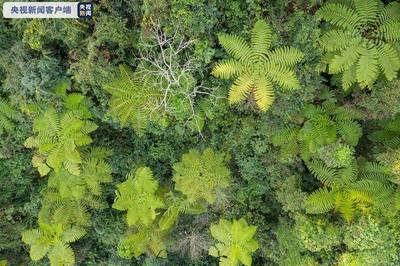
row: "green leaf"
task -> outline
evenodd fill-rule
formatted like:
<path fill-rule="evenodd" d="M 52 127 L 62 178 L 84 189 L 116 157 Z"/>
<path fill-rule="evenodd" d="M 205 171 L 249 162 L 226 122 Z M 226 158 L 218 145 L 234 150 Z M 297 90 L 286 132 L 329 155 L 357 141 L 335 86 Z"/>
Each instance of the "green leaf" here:
<path fill-rule="evenodd" d="M 179 208 L 178 208 L 175 206 L 171 206 L 165 211 L 161 218 L 159 222 L 159 226 L 161 230 L 168 230 L 175 224 L 178 219 L 180 212 Z"/>

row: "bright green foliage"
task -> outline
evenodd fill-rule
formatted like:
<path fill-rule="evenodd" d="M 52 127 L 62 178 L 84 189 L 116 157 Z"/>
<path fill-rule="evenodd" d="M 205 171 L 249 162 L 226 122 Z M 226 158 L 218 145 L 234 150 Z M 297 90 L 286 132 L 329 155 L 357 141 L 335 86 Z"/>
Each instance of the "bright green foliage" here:
<path fill-rule="evenodd" d="M 83 117 L 81 111 L 74 109 L 83 99 L 80 95 L 72 94 L 66 98 L 66 106 L 71 109 L 64 112 L 58 112 L 55 108 L 50 107 L 35 118 L 33 126 L 33 131 L 35 135 L 28 138 L 24 144 L 27 148 L 37 148 L 36 155 L 32 158 L 32 165 L 37 168 L 41 176 L 46 176 L 53 168 L 57 174 L 64 168 L 70 173 L 76 175 L 80 175 L 82 159 L 78 148 L 89 144 L 93 141 L 89 134 L 97 129 L 97 125 Z"/>
<path fill-rule="evenodd" d="M 305 120 L 301 127 L 294 127 L 285 129 L 275 134 L 272 140 L 274 145 L 282 147 L 282 157 L 290 157 L 299 153 L 303 160 L 307 162 L 311 159 L 320 159 L 326 162 L 328 166 L 335 167 L 345 166 L 349 163 L 353 153 L 353 148 L 357 145 L 362 133 L 361 126 L 354 120 L 359 118 L 359 113 L 355 110 L 340 106 L 331 101 L 325 101 L 321 106 L 309 105 L 303 110 L 301 114 Z"/>
<path fill-rule="evenodd" d="M 17 112 L 7 103 L 4 99 L 0 98 L 0 134 L 2 134 L 5 132 L 9 132 L 13 129 L 14 125 L 12 121 L 16 119 L 18 116 Z"/>
<path fill-rule="evenodd" d="M 301 87 L 292 68 L 303 59 L 303 53 L 296 48 L 288 47 L 280 47 L 274 50 L 269 50 L 272 40 L 272 31 L 268 24 L 263 20 L 259 20 L 255 24 L 252 30 L 250 44 L 240 37 L 235 35 L 225 34 L 221 34 L 218 38 L 221 45 L 233 58 L 218 63 L 213 70 L 212 74 L 219 78 L 226 79 L 235 78 L 235 83 L 231 86 L 229 94 L 229 102 L 232 104 L 243 101 L 251 95 L 254 99 L 258 108 L 262 111 L 268 111 L 274 100 L 273 83 L 287 89 L 292 89 Z"/>
<path fill-rule="evenodd" d="M 219 154 L 215 154 L 211 149 L 207 149 L 201 154 L 193 149 L 188 153 L 183 155 L 182 161 L 174 165 L 174 169 L 177 171 L 174 177 L 177 191 L 179 182 L 187 184 L 179 180 L 184 177 L 191 180 L 196 177 L 200 180 L 192 180 L 195 184 L 192 189 L 196 190 L 201 195 L 193 195 L 191 189 L 189 194 L 186 194 L 186 187 L 182 186 L 179 190 L 186 196 L 177 195 L 172 191 L 161 193 L 158 187 L 158 183 L 154 178 L 149 167 L 139 167 L 136 172 L 128 175 L 127 181 L 117 185 L 117 196 L 113 205 L 113 208 L 127 211 L 127 223 L 129 227 L 128 231 L 121 241 L 118 248 L 118 252 L 121 257 L 127 258 L 138 257 L 145 252 L 160 257 L 166 257 L 167 253 L 167 246 L 166 241 L 169 237 L 168 234 L 177 223 L 181 215 L 194 215 L 202 213 L 206 211 L 207 203 L 213 203 L 217 197 L 218 189 L 222 188 L 220 183 L 228 184 L 229 172 L 225 166 L 222 158 Z M 205 195 L 204 187 L 196 187 L 198 186 L 206 186 L 209 190 Z M 208 168 L 213 166 L 216 174 Z M 162 199 L 159 195 L 163 195 Z"/>
<path fill-rule="evenodd" d="M 39 223 L 39 229 L 34 229 L 22 232 L 22 241 L 30 246 L 30 255 L 33 260 L 39 260 L 47 254 L 49 258 L 51 265 L 64 266 L 71 265 L 75 265 L 75 259 L 73 251 L 69 245 L 69 243 L 77 241 L 85 235 L 85 230 L 79 227 L 73 226 L 65 227 L 59 224 L 51 224 Z"/>
<path fill-rule="evenodd" d="M 164 206 L 162 199 L 155 194 L 158 188 L 158 182 L 154 179 L 150 168 L 146 167 L 142 167 L 137 169 L 135 173 L 130 173 L 126 179 L 128 180 L 116 186 L 118 190 L 116 192 L 117 196 L 112 207 L 115 209 L 123 211 L 127 211 L 126 219 L 127 219 L 128 226 L 133 226 L 141 223 L 146 226 L 150 225 L 157 215 L 157 209 L 163 208 Z"/>
<path fill-rule="evenodd" d="M 346 221 L 351 221 L 356 213 L 356 209 L 360 208 L 364 205 L 373 205 L 379 208 L 388 204 L 393 194 L 393 190 L 389 185 L 389 177 L 386 173 L 379 171 L 368 163 L 360 166 L 354 160 L 349 166 L 341 168 L 329 168 L 319 161 L 313 161 L 306 164 L 312 173 L 324 186 L 313 192 L 307 199 L 305 206 L 308 213 L 324 213 L 334 209 L 337 210 Z"/>
<path fill-rule="evenodd" d="M 165 242 L 163 238 L 165 237 L 165 232 L 157 228 L 152 227 L 148 228 L 144 227 L 140 227 L 136 233 L 128 233 L 122 240 L 118 247 L 118 253 L 121 257 L 126 258 L 138 257 L 143 254 L 149 251 L 149 253 L 159 257 L 166 257 L 167 255 Z"/>
<path fill-rule="evenodd" d="M 139 76 L 134 73 L 126 66 L 121 65 L 119 68 L 120 72 L 119 76 L 114 79 L 111 83 L 105 85 L 104 89 L 111 94 L 111 99 L 109 103 L 109 115 L 120 122 L 121 126 L 126 126 L 129 124 L 136 130 L 140 132 L 145 129 L 150 121 L 159 121 L 163 114 L 161 100 L 162 94 L 160 90 L 147 83 L 145 78 Z"/>
<path fill-rule="evenodd" d="M 294 228 L 294 232 L 295 232 L 305 248 L 306 249 L 312 252 L 330 251 L 336 246 L 340 246 L 341 237 L 341 233 L 339 227 L 330 223 L 323 219 L 315 218 L 309 218 L 300 214 L 299 216 L 296 216 L 296 223 Z"/>
<path fill-rule="evenodd" d="M 174 165 L 173 168 L 175 172 L 173 178 L 176 190 L 180 191 L 186 196 L 188 201 L 192 203 L 201 200 L 206 200 L 209 204 L 213 204 L 221 190 L 225 188 L 229 185 L 230 170 L 225 165 L 223 156 L 220 154 L 215 154 L 212 150 L 208 148 L 201 154 L 197 151 L 192 149 L 187 153 L 182 156 L 182 160 Z"/>
<path fill-rule="evenodd" d="M 379 265 L 397 265 L 400 260 L 395 230 L 389 226 L 379 221 L 379 219 L 368 216 L 366 217 L 361 217 L 359 220 L 352 224 L 348 224 L 344 229 L 344 243 L 349 251 L 341 256 L 339 265 L 343 266 L 352 265 L 364 265 L 368 266 Z"/>
<path fill-rule="evenodd" d="M 210 230 L 213 238 L 219 241 L 215 246 L 210 247 L 209 252 L 210 256 L 219 257 L 220 261 L 219 265 L 224 266 L 233 266 L 238 265 L 241 263 L 247 266 L 252 264 L 252 253 L 258 249 L 259 245 L 257 241 L 252 238 L 256 232 L 256 226 L 249 226 L 246 221 L 243 219 L 230 221 L 223 219 L 220 220 L 218 224 L 211 225 Z"/>
<path fill-rule="evenodd" d="M 111 167 L 105 162 L 105 158 L 111 153 L 108 150 L 100 148 L 94 148 L 84 154 L 82 165 L 82 170 L 79 176 L 73 175 L 63 168 L 58 172 L 53 171 L 50 175 L 48 181 L 48 186 L 44 191 L 44 197 L 41 209 L 39 213 L 39 229 L 31 229 L 22 233 L 23 241 L 31 246 L 31 250 L 30 255 L 33 260 L 38 260 L 47 255 L 52 265 L 75 265 L 75 260 L 74 253 L 68 244 L 76 241 L 82 237 L 85 233 L 83 227 L 89 225 L 90 215 L 89 210 L 101 208 L 103 205 L 99 200 L 101 193 L 101 184 L 111 182 Z"/>
<path fill-rule="evenodd" d="M 89 225 L 90 215 L 90 210 L 102 208 L 103 204 L 100 200 L 102 184 L 111 182 L 111 168 L 105 161 L 106 157 L 110 155 L 110 151 L 102 148 L 82 149 L 93 141 L 89 135 L 98 127 L 88 119 L 91 117 L 84 95 L 76 93 L 67 94 L 68 82 L 61 82 L 53 89 L 57 96 L 61 98 L 63 105 L 63 109 L 57 110 L 53 107 L 47 107 L 44 111 L 40 110 L 34 121 L 33 130 L 36 134 L 25 141 L 25 146 L 38 149 L 32 160 L 34 166 L 37 167 L 41 176 L 49 174 L 47 187 L 43 191 L 44 198 L 38 216 L 39 228 L 22 232 L 24 242 L 32 246 L 30 254 L 33 260 L 38 260 L 47 255 L 52 265 L 75 265 L 74 253 L 69 244 L 78 240 L 85 234 L 84 227 Z"/>
<path fill-rule="evenodd" d="M 349 89 L 353 84 L 358 83 L 362 88 L 366 87 L 371 88 L 382 72 L 388 80 L 394 80 L 397 76 L 397 72 L 400 68 L 400 56 L 398 48 L 400 37 L 400 4 L 395 2 L 385 6 L 378 0 L 347 0 L 342 3 L 328 3 L 318 10 L 317 14 L 318 18 L 323 19 L 335 27 L 326 33 L 321 39 L 320 43 L 323 49 L 329 53 L 329 73 L 336 74 L 342 73 L 342 85 L 345 90 Z"/>
<path fill-rule="evenodd" d="M 59 173 L 53 172 L 49 176 L 47 189 L 44 192 L 44 201 L 39 216 L 42 220 L 49 221 L 53 223 L 87 225 L 90 218 L 88 211 L 91 209 L 98 209 L 104 206 L 99 199 L 102 191 L 100 185 L 111 182 L 111 167 L 105 162 L 105 158 L 111 153 L 108 150 L 100 148 L 94 148 L 85 154 L 82 164 L 82 173 L 78 176 L 74 175 L 63 169 Z"/>

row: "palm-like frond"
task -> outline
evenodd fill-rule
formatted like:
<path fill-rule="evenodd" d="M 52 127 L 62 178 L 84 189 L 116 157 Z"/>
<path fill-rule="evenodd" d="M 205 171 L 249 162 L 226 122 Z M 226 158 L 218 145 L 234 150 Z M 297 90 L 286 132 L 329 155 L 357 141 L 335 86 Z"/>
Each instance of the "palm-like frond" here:
<path fill-rule="evenodd" d="M 368 48 L 364 47 L 364 48 L 360 50 L 360 57 L 357 64 L 356 75 L 357 79 L 361 85 L 361 86 L 366 87 L 371 87 L 376 80 L 379 74 L 378 61 L 378 52 L 376 48 L 374 47 Z"/>
<path fill-rule="evenodd" d="M 248 74 L 243 74 L 239 76 L 231 87 L 228 98 L 230 103 L 233 104 L 242 101 L 247 98 L 254 88 L 254 81 L 253 77 L 250 73 Z"/>
<path fill-rule="evenodd" d="M 341 51 L 341 53 L 334 56 L 329 65 L 329 72 L 333 74 L 336 74 L 344 71 L 349 69 L 355 63 L 356 63 L 360 56 L 360 46 L 361 42 L 359 41 L 355 41 L 357 42 L 352 43 L 347 47 Z"/>
<path fill-rule="evenodd" d="M 321 161 L 312 161 L 307 163 L 307 165 L 312 174 L 320 181 L 325 185 L 327 186 L 331 186 L 336 182 L 337 177 L 337 173 L 335 169 L 326 167 L 325 164 Z"/>
<path fill-rule="evenodd" d="M 306 211 L 309 213 L 317 214 L 321 213 L 325 213 L 331 210 L 335 207 L 335 191 L 329 190 L 327 188 L 323 187 L 318 189 L 308 196 L 306 201 L 305 204 Z"/>
<path fill-rule="evenodd" d="M 353 0 L 354 6 L 355 6 L 355 10 L 359 19 L 359 22 L 363 25 L 368 25 L 368 24 L 376 22 L 378 19 L 378 1 L 374 0 L 375 1 L 357 0 Z"/>
<path fill-rule="evenodd" d="M 333 3 L 329 3 L 320 8 L 317 12 L 317 16 L 319 19 L 323 19 L 329 22 L 338 27 L 345 29 L 352 30 L 358 26 L 360 19 L 354 11 L 348 7 L 342 4 Z"/>
<path fill-rule="evenodd" d="M 246 62 L 251 61 L 254 56 L 254 53 L 250 45 L 242 38 L 238 36 L 229 34 L 220 34 L 218 37 L 219 42 L 221 45 L 227 52 L 229 54 L 234 58 L 239 61 Z"/>
<path fill-rule="evenodd" d="M 269 60 L 272 64 L 289 67 L 290 66 L 294 66 L 298 63 L 303 59 L 304 55 L 301 51 L 295 48 L 291 47 L 279 47 L 274 50 L 267 53 L 267 56 Z"/>
<path fill-rule="evenodd" d="M 224 79 L 228 79 L 234 77 L 235 77 L 241 73 L 245 67 L 238 61 L 231 59 L 223 61 L 222 61 L 215 66 L 212 72 L 212 75 L 219 78 Z"/>
<path fill-rule="evenodd" d="M 394 49 L 392 45 L 388 44 L 382 44 L 378 49 L 378 60 L 382 71 L 388 80 L 392 80 L 397 77 L 397 71 L 400 67 L 400 57 L 396 49 Z"/>
<path fill-rule="evenodd" d="M 342 121 L 338 123 L 338 125 L 337 130 L 343 139 L 352 146 L 356 146 L 362 134 L 362 129 L 360 125 L 360 124 L 355 121 Z"/>
<path fill-rule="evenodd" d="M 259 56 L 261 56 L 265 55 L 270 47 L 272 40 L 272 31 L 271 29 L 266 22 L 262 20 L 258 20 L 255 24 L 251 32 L 251 47 L 253 51 L 253 53 Z"/>
<path fill-rule="evenodd" d="M 272 104 L 274 100 L 273 84 L 272 83 L 268 78 L 264 77 L 260 77 L 255 83 L 254 96 L 256 103 L 259 107 L 261 111 L 265 111 L 269 109 Z"/>

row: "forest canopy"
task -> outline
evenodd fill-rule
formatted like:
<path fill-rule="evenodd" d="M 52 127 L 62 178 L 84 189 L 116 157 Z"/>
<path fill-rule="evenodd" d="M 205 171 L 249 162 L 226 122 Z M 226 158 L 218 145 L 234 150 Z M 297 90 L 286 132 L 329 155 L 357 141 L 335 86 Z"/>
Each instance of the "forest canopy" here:
<path fill-rule="evenodd" d="M 89 19 L 0 19 L 0 265 L 42 265 L 61 266 L 84 265 L 136 265 L 149 266 L 178 265 L 371 266 L 400 266 L 400 2 L 388 0 L 137 0 L 93 0 L 93 17 Z"/>

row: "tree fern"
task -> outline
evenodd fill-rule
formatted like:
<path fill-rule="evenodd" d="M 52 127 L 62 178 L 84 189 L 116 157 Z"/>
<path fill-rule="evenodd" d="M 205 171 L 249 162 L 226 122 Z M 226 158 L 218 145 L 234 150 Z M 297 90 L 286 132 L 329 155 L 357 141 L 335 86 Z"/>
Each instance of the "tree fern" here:
<path fill-rule="evenodd" d="M 31 229 L 22 233 L 22 241 L 30 246 L 30 257 L 34 260 L 39 260 L 47 254 L 49 258 L 51 265 L 58 265 L 62 266 L 75 265 L 75 260 L 74 253 L 69 245 L 69 243 L 77 241 L 84 236 L 86 232 L 82 228 L 71 226 L 67 227 L 57 224 L 48 225 L 50 224 L 41 223 L 38 229 Z"/>
<path fill-rule="evenodd" d="M 216 154 L 210 149 L 207 149 L 201 154 L 195 150 L 191 150 L 182 156 L 182 160 L 174 165 L 173 168 L 175 172 L 173 178 L 176 190 L 182 192 L 187 198 L 189 202 L 195 202 L 199 200 L 205 200 L 210 204 L 214 203 L 219 192 L 229 185 L 229 180 L 230 172 L 224 164 L 222 155 Z"/>
<path fill-rule="evenodd" d="M 140 133 L 146 127 L 150 121 L 158 121 L 162 116 L 164 106 L 161 103 L 163 94 L 159 89 L 155 88 L 148 83 L 145 78 L 141 78 L 130 70 L 127 66 L 120 65 L 119 70 L 119 75 L 112 81 L 104 86 L 105 90 L 111 94 L 111 98 L 109 104 L 109 115 L 118 121 L 122 126 L 126 126 L 129 124 Z"/>
<path fill-rule="evenodd" d="M 116 196 L 113 207 L 118 210 L 127 211 L 126 220 L 129 228 L 126 234 L 122 239 L 118 248 L 119 255 L 125 258 L 138 257 L 144 253 L 166 258 L 167 252 L 166 241 L 171 237 L 170 233 L 182 215 L 197 215 L 206 211 L 208 206 L 215 202 L 221 190 L 228 186 L 230 173 L 225 165 L 223 156 L 206 148 L 202 153 L 192 150 L 182 156 L 182 160 L 173 166 L 174 172 L 173 179 L 175 183 L 175 190 L 159 189 L 159 185 L 153 176 L 149 167 L 140 167 L 133 173 L 129 174 L 126 181 L 117 186 Z"/>
<path fill-rule="evenodd" d="M 126 258 L 138 257 L 143 254 L 146 253 L 159 257 L 167 257 L 167 247 L 165 241 L 165 233 L 166 232 L 154 227 L 140 227 L 134 232 L 129 232 L 121 241 L 118 247 L 118 253 L 121 257 Z"/>
<path fill-rule="evenodd" d="M 221 62 L 216 65 L 213 70 L 213 75 L 220 78 L 225 79 L 235 78 L 234 84 L 231 86 L 228 99 L 231 104 L 241 102 L 251 95 L 255 99 L 257 107 L 263 112 L 269 109 L 274 100 L 273 84 L 289 89 L 296 88 L 300 86 L 292 67 L 303 59 L 303 54 L 295 48 L 283 47 L 270 51 L 272 36 L 272 31 L 265 21 L 260 20 L 255 23 L 251 33 L 251 42 L 247 43 L 244 39 L 238 36 L 227 34 L 221 34 L 218 38 L 221 45 L 233 58 Z"/>
<path fill-rule="evenodd" d="M 132 226 L 140 223 L 146 226 L 150 225 L 157 215 L 157 209 L 163 208 L 164 206 L 162 199 L 155 194 L 158 188 L 158 182 L 154 180 L 150 169 L 146 167 L 142 167 L 137 169 L 135 173 L 130 173 L 127 178 L 127 181 L 117 185 L 117 190 L 116 192 L 117 196 L 112 208 L 123 211 L 127 211 L 126 219 L 129 226 Z"/>
<path fill-rule="evenodd" d="M 273 136 L 272 141 L 274 145 L 280 147 L 282 153 L 286 156 L 293 156 L 299 154 L 304 161 L 309 161 L 312 159 L 320 159 L 326 162 L 331 161 L 328 165 L 346 166 L 346 157 L 351 157 L 354 148 L 357 144 L 362 134 L 362 130 L 360 124 L 355 120 L 361 118 L 358 111 L 340 106 L 330 100 L 326 100 L 320 105 L 308 105 L 302 110 L 301 114 L 304 121 L 301 127 L 295 127 L 279 131 Z"/>
<path fill-rule="evenodd" d="M 400 38 L 400 17 L 397 15 L 400 11 L 400 4 L 393 2 L 385 6 L 379 3 L 379 0 L 346 0 L 347 5 L 340 3 L 328 3 L 319 9 L 317 13 L 318 18 L 326 21 L 334 27 L 321 38 L 320 43 L 323 49 L 328 52 L 333 53 L 332 57 L 329 61 L 329 72 L 333 74 L 342 74 L 342 85 L 345 90 L 349 89 L 353 84 L 358 83 L 360 87 L 365 88 L 366 87 L 371 88 L 381 73 L 389 80 L 395 79 L 400 68 L 400 57 L 399 52 L 394 48 L 399 44 Z"/>
<path fill-rule="evenodd" d="M 209 252 L 210 256 L 219 257 L 220 259 L 219 265 L 224 266 L 232 265 L 233 266 L 242 264 L 248 266 L 252 264 L 252 253 L 258 249 L 259 245 L 257 241 L 252 238 L 256 232 L 256 227 L 247 224 L 247 222 L 243 219 L 230 221 L 221 219 L 218 224 L 211 225 L 210 229 L 211 231 L 211 235 L 219 242 L 214 246 L 210 247 Z"/>
<path fill-rule="evenodd" d="M 364 164 L 358 164 L 354 161 L 350 166 L 339 169 L 331 169 L 318 162 L 312 162 L 307 164 L 310 170 L 325 186 L 315 191 L 308 196 L 305 206 L 308 213 L 325 213 L 332 210 L 337 210 L 346 221 L 351 221 L 359 208 L 364 204 L 373 206 L 379 209 L 392 204 L 393 190 L 386 175 L 382 173 L 382 169 L 375 164 L 368 163 Z"/>
<path fill-rule="evenodd" d="M 72 111 L 58 112 L 51 107 L 34 119 L 33 129 L 35 136 L 29 137 L 24 144 L 27 148 L 35 148 L 38 150 L 32 160 L 33 165 L 37 167 L 41 176 L 48 175 L 50 168 L 60 173 L 62 167 L 72 174 L 79 175 L 81 170 L 80 167 L 82 160 L 81 155 L 78 148 L 90 144 L 92 140 L 89 134 L 97 128 L 96 124 L 88 120 L 82 118 Z"/>

